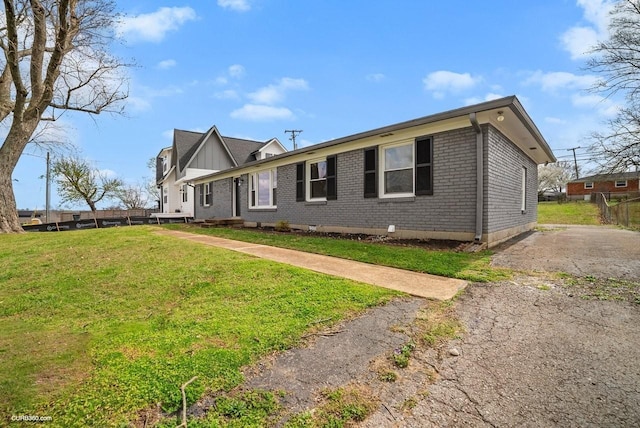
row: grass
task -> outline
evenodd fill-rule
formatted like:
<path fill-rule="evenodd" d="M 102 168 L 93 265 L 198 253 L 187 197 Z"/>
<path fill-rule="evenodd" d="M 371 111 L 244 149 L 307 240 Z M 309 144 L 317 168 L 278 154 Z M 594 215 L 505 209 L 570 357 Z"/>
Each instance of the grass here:
<path fill-rule="evenodd" d="M 326 427 L 339 428 L 347 426 L 352 426 L 356 423 L 364 421 L 367 417 L 376 410 L 379 404 L 379 399 L 375 397 L 371 390 L 364 386 L 360 385 L 346 385 L 346 386 L 334 389 L 329 389 L 322 391 L 320 405 L 312 412 L 305 412 L 294 416 L 285 424 L 285 428 L 313 428 Z"/>
<path fill-rule="evenodd" d="M 298 343 L 302 335 L 321 320 L 336 322 L 367 308 L 385 302 L 397 293 L 178 239 L 154 234 L 154 227 L 140 227 L 0 236 L 0 391 L 0 413 L 6 416 L 25 414 L 54 417 L 49 426 L 123 426 L 159 402 L 162 411 L 173 412 L 181 406 L 180 386 L 194 375 L 199 378 L 186 389 L 187 401 L 192 404 L 205 393 L 218 394 L 229 391 L 242 382 L 241 368 L 274 351 L 288 348 Z M 245 405 L 233 400 L 221 407 L 228 409 L 222 419 L 235 415 L 256 419 L 272 405 L 270 397 L 258 396 L 247 399 L 260 405 Z"/>
<path fill-rule="evenodd" d="M 542 202 L 538 203 L 538 224 L 564 224 L 587 225 L 600 225 L 598 206 L 590 202 L 580 201 L 565 202 L 567 203 L 549 202 Z"/>
<path fill-rule="evenodd" d="M 190 225 L 175 225 L 163 226 L 169 229 L 186 231 L 199 234 L 212 235 L 225 238 L 304 251 L 314 253 L 333 256 L 368 263 L 387 266 L 476 282 L 487 282 L 503 280 L 510 277 L 510 273 L 507 269 L 491 268 L 490 263 L 491 251 L 472 253 L 427 250 L 423 248 L 395 246 L 381 243 L 372 243 L 355 240 L 339 239 L 309 234 L 286 234 L 272 233 L 259 230 L 220 228 L 201 228 Z"/>

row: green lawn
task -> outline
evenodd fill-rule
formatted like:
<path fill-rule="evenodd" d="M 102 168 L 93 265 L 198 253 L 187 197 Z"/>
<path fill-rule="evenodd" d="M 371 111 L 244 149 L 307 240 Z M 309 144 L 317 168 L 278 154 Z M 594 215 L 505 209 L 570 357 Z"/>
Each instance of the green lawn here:
<path fill-rule="evenodd" d="M 294 346 L 310 328 L 319 328 L 386 301 L 398 293 L 255 258 L 241 254 L 155 234 L 152 227 L 143 226 L 55 233 L 36 233 L 0 236 L 0 412 L 3 426 L 13 414 L 52 416 L 47 426 L 122 426 L 159 402 L 165 411 L 176 411 L 181 404 L 180 385 L 195 376 L 199 378 L 186 389 L 189 402 L 193 402 L 205 392 L 228 391 L 242 381 L 241 368 L 272 352 Z M 261 424 L 259 417 L 254 415 L 251 423 Z M 271 398 L 257 400 L 253 399 L 271 405 Z"/>
<path fill-rule="evenodd" d="M 538 224 L 566 224 L 589 225 L 600 225 L 598 206 L 593 203 L 582 201 L 570 201 L 565 203 L 551 202 L 540 202 L 538 205 Z"/>
<path fill-rule="evenodd" d="M 313 253 L 328 255 L 369 263 L 394 267 L 414 271 L 479 282 L 496 281 L 510 277 L 509 272 L 503 269 L 497 269 L 490 266 L 491 251 L 468 253 L 448 251 L 433 251 L 415 247 L 405 247 L 343 239 L 338 239 L 310 234 L 285 234 L 246 229 L 214 228 L 201 228 L 196 226 L 175 224 L 163 226 L 169 229 L 186 231 L 193 233 L 205 234 L 237 240 L 300 250 Z"/>

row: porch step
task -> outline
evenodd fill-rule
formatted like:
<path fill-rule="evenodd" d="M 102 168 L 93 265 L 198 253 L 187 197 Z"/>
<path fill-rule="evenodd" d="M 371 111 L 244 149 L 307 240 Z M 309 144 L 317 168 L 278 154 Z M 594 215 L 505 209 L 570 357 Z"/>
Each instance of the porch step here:
<path fill-rule="evenodd" d="M 231 218 L 213 218 L 205 219 L 204 222 L 200 223 L 200 227 L 208 228 L 209 227 L 223 226 L 240 227 L 244 226 L 244 219 L 237 217 Z"/>

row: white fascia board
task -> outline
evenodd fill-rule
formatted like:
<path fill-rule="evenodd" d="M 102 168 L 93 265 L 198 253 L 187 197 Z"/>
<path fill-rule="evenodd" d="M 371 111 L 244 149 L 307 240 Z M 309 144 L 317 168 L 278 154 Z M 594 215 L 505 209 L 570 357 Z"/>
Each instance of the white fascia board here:
<path fill-rule="evenodd" d="M 201 169 L 191 168 L 186 168 L 185 175 L 174 183 L 178 185 L 188 182 L 192 182 L 196 180 L 200 177 L 212 174 L 220 171 L 218 170 Z"/>

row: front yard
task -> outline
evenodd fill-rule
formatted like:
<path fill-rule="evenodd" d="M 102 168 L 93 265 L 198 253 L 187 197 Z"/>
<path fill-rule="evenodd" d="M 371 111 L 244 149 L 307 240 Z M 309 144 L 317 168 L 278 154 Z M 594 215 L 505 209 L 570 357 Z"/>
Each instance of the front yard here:
<path fill-rule="evenodd" d="M 230 390 L 242 381 L 241 368 L 272 352 L 295 346 L 310 329 L 323 328 L 388 300 L 398 293 L 239 254 L 154 234 L 152 227 L 132 227 L 59 233 L 40 233 L 0 236 L 0 377 L 2 425 L 9 423 L 11 416 L 36 415 L 52 418 L 51 426 L 110 426 L 127 424 L 158 403 L 165 412 L 177 411 L 181 404 L 180 386 L 194 376 L 199 376 L 186 390 L 190 404 L 204 393 Z M 259 422 L 263 414 L 260 406 L 254 406 L 257 410 L 250 417 Z M 261 404 L 272 405 L 273 397 L 259 395 Z"/>

